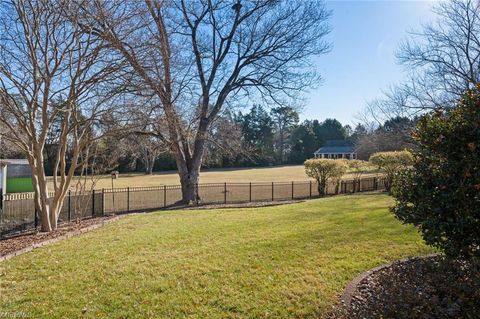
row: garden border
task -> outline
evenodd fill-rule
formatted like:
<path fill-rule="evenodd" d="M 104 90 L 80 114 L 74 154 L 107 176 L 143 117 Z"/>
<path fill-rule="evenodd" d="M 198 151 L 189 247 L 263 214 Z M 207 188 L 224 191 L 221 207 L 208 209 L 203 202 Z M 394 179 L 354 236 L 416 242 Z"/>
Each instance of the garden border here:
<path fill-rule="evenodd" d="M 26 247 L 7 254 L 0 257 L 0 262 L 2 262 L 31 251 L 35 249 L 66 239 L 83 234 L 84 233 L 97 229 L 105 225 L 118 220 L 128 215 L 121 215 L 119 216 L 115 216 L 92 225 L 66 233 L 66 234 L 33 244 Z"/>
<path fill-rule="evenodd" d="M 354 295 L 358 290 L 358 285 L 365 279 L 379 271 L 383 269 L 387 268 L 391 266 L 395 263 L 403 263 L 411 260 L 417 258 L 428 258 L 440 255 L 437 253 L 429 254 L 420 256 L 412 256 L 404 258 L 391 262 L 387 264 L 381 265 L 368 270 L 362 273 L 357 276 L 351 281 L 349 283 L 344 290 L 344 291 L 339 299 L 338 307 L 349 307 Z"/>

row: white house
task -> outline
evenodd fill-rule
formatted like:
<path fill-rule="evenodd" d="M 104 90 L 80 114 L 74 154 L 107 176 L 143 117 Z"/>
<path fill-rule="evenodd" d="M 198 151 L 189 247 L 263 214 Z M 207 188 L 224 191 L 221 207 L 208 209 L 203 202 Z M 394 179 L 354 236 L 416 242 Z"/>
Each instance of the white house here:
<path fill-rule="evenodd" d="M 354 144 L 344 140 L 329 140 L 324 143 L 324 145 L 317 150 L 314 154 L 315 158 L 338 159 L 357 159 L 357 155 Z"/>

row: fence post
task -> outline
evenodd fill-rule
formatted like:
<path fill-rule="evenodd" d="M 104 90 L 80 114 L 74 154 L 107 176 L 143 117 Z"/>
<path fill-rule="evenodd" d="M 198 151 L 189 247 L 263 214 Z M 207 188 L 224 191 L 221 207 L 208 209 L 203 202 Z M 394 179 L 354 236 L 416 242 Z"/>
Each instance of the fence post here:
<path fill-rule="evenodd" d="M 227 202 L 227 184 L 225 181 L 224 186 L 224 204 L 228 203 Z"/>
<path fill-rule="evenodd" d="M 196 206 L 200 205 L 199 204 L 199 186 L 197 182 L 195 185 L 196 191 L 195 198 Z"/>
<path fill-rule="evenodd" d="M 3 214 L 4 208 L 4 200 L 2 192 L 0 192 L 0 223 L 4 222 L 3 221 L 3 217 L 4 213 Z M 0 232 L 0 239 L 2 235 L 1 229 Z"/>
<path fill-rule="evenodd" d="M 272 182 L 272 201 L 274 201 L 274 182 Z"/>
<path fill-rule="evenodd" d="M 294 198 L 294 181 L 292 181 L 291 189 L 292 201 Z"/>
<path fill-rule="evenodd" d="M 130 209 L 130 187 L 127 187 L 127 213 L 129 213 Z"/>
<path fill-rule="evenodd" d="M 69 190 L 68 193 L 68 222 L 72 221 L 71 220 L 71 190 Z"/>
<path fill-rule="evenodd" d="M 250 181 L 249 186 L 249 202 L 253 201 L 252 200 L 252 184 Z"/>
<path fill-rule="evenodd" d="M 104 188 L 102 188 L 102 216 L 105 216 L 105 195 Z"/>
<path fill-rule="evenodd" d="M 94 216 L 95 208 L 95 188 L 92 192 L 92 217 Z"/>
<path fill-rule="evenodd" d="M 35 230 L 38 226 L 38 216 L 36 208 L 34 210 L 34 224 Z"/>
<path fill-rule="evenodd" d="M 311 199 L 312 195 L 312 182 L 310 179 L 309 185 L 310 183 L 310 187 L 309 191 L 310 193 L 309 194 Z"/>
<path fill-rule="evenodd" d="M 164 207 L 166 207 L 166 185 L 164 185 L 164 190 L 163 188 L 164 193 L 163 191 L 164 195 Z"/>

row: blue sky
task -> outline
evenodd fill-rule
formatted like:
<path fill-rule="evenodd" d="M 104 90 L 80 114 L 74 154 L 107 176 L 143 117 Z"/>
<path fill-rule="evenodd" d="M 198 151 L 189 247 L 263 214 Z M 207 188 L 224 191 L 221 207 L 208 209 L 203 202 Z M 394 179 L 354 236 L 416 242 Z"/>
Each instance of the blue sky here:
<path fill-rule="evenodd" d="M 319 87 L 311 90 L 307 95 L 307 103 L 301 115 L 301 119 L 314 119 L 323 120 L 327 118 L 335 118 L 344 124 L 353 124 L 357 122 L 356 117 L 365 106 L 367 102 L 382 95 L 382 91 L 405 78 L 405 73 L 401 66 L 397 64 L 395 53 L 400 42 L 406 37 L 409 30 L 418 30 L 422 25 L 434 19 L 434 14 L 429 10 L 435 2 L 431 1 L 327 1 L 327 7 L 334 11 L 330 21 L 332 31 L 327 38 L 333 45 L 331 52 L 318 58 L 316 64 L 323 78 L 323 84 Z"/>

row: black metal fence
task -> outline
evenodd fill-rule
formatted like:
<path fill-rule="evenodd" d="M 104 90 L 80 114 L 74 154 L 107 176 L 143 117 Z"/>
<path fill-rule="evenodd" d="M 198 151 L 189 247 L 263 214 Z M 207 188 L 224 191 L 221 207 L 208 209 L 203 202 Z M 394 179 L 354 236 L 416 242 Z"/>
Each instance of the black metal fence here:
<path fill-rule="evenodd" d="M 95 190 L 81 194 L 69 192 L 65 199 L 59 218 L 59 223 L 63 223 L 95 217 L 115 214 L 164 209 L 174 206 L 182 198 L 181 185 L 170 186 L 165 185 L 152 187 L 137 187 Z M 245 183 L 224 183 L 198 184 L 199 201 L 195 205 L 218 204 L 226 204 L 252 202 L 279 201 L 313 198 L 319 197 L 318 187 L 315 181 L 297 182 Z M 35 212 L 33 193 L 18 193 L 4 195 L 0 212 L 0 238 L 34 230 L 39 226 L 38 216 Z M 338 184 L 329 184 L 326 191 L 329 195 L 381 190 L 385 189 L 384 177 L 369 177 L 358 180 L 343 180 Z"/>

